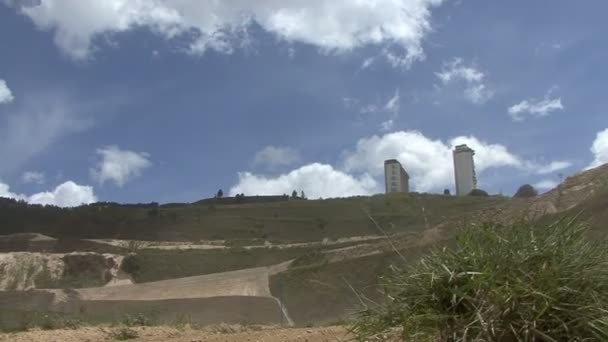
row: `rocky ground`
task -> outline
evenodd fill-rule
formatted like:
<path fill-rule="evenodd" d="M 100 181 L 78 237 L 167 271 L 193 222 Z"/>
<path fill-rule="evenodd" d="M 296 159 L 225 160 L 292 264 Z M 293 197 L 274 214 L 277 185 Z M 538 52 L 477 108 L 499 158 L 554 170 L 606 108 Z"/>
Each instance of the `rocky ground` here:
<path fill-rule="evenodd" d="M 89 327 L 72 330 L 38 330 L 9 334 L 0 334 L 0 342 L 89 342 L 122 340 L 130 333 L 129 341 L 156 341 L 179 342 L 266 342 L 288 342 L 292 341 L 307 342 L 329 342 L 350 341 L 351 337 L 344 327 L 332 327 L 297 329 L 260 328 L 236 328 L 228 326 L 201 330 L 196 330 L 188 328 L 182 329 L 167 327 L 145 327 L 131 328 L 109 327 Z"/>

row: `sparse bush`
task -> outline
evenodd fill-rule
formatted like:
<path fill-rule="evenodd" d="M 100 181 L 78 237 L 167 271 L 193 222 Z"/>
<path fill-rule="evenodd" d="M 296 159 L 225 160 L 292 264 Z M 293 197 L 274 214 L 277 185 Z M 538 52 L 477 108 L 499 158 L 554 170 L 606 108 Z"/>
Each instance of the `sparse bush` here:
<path fill-rule="evenodd" d="M 474 189 L 467 195 L 469 196 L 486 197 L 490 196 L 489 195 L 487 192 L 481 189 Z"/>
<path fill-rule="evenodd" d="M 529 198 L 538 196 L 538 192 L 532 185 L 526 184 L 520 187 L 514 195 L 513 197 L 518 198 Z"/>
<path fill-rule="evenodd" d="M 139 313 L 134 315 L 130 314 L 125 315 L 122 321 L 122 324 L 128 327 L 145 326 L 151 326 L 155 325 L 155 321 L 149 316 L 145 314 L 141 313 Z"/>
<path fill-rule="evenodd" d="M 231 334 L 240 332 L 243 328 L 241 326 L 225 324 L 226 323 L 223 323 L 215 325 L 209 327 L 208 329 L 213 333 L 218 334 Z"/>
<path fill-rule="evenodd" d="M 131 328 L 123 326 L 123 327 L 116 328 L 111 330 L 107 332 L 108 337 L 109 337 L 114 340 L 126 340 L 135 339 L 139 337 L 139 335 L 137 331 Z"/>
<path fill-rule="evenodd" d="M 184 313 L 177 313 L 176 316 L 174 323 L 175 327 L 180 327 L 191 326 L 192 324 L 192 318 L 190 314 Z"/>
<path fill-rule="evenodd" d="M 386 294 L 384 304 L 362 311 L 352 330 L 360 341 L 381 341 L 387 339 L 409 341 L 520 341 L 524 342 L 543 341 L 608 341 L 608 250 L 603 242 L 586 239 L 586 227 L 563 220 L 547 226 L 537 226 L 523 221 L 512 225 L 487 224 L 465 228 L 459 235 L 457 248 L 436 250 L 408 269 L 394 268 L 392 274 L 382 280 Z"/>

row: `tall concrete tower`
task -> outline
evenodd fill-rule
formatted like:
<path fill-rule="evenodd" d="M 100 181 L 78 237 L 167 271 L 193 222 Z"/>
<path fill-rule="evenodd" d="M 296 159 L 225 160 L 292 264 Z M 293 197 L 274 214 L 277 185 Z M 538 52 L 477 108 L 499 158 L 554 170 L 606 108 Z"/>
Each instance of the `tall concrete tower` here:
<path fill-rule="evenodd" d="M 391 159 L 384 162 L 385 179 L 385 183 L 386 193 L 393 193 L 397 192 L 408 193 L 409 191 L 409 176 L 408 174 L 401 165 L 396 159 Z"/>
<path fill-rule="evenodd" d="M 459 196 L 463 196 L 468 195 L 471 191 L 477 187 L 477 181 L 473 157 L 475 153 L 474 150 L 465 145 L 457 145 L 453 152 L 454 166 L 456 190 L 456 194 Z"/>

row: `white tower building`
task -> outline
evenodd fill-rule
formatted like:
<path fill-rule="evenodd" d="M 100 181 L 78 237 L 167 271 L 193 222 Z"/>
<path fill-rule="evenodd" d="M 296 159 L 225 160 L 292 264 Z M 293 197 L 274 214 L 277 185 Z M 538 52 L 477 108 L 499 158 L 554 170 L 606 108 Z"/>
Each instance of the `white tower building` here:
<path fill-rule="evenodd" d="M 385 183 L 386 193 L 393 193 L 397 192 L 408 193 L 409 191 L 409 176 L 407 173 L 398 161 L 394 159 L 384 161 Z"/>
<path fill-rule="evenodd" d="M 477 181 L 473 157 L 475 153 L 474 150 L 465 145 L 457 145 L 453 152 L 454 166 L 456 190 L 456 194 L 459 196 L 464 196 L 469 194 L 472 190 L 477 188 Z"/>

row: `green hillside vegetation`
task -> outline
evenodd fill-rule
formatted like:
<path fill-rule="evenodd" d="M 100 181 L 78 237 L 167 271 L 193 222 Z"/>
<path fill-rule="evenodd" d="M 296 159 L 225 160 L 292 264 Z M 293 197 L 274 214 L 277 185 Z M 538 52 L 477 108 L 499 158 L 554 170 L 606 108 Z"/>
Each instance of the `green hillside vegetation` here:
<path fill-rule="evenodd" d="M 377 229 L 370 221 L 364 210 L 370 213 L 391 233 L 420 230 L 437 224 L 446 219 L 468 215 L 480 209 L 493 207 L 508 200 L 498 196 L 486 198 L 464 197 L 412 193 L 386 196 L 358 197 L 340 199 L 233 205 L 173 205 L 166 207 L 154 205 L 121 205 L 100 203 L 73 208 L 42 207 L 4 199 L 0 200 L 0 234 L 8 234 L 34 232 L 58 238 L 78 239 L 91 238 L 100 239 L 104 238 L 167 241 L 228 240 L 239 239 L 262 239 L 278 243 L 311 241 L 377 234 Z"/>
<path fill-rule="evenodd" d="M 161 250 L 145 249 L 126 257 L 121 267 L 126 272 L 130 274 L 135 282 L 146 282 L 231 271 L 248 268 L 274 265 L 297 258 L 311 252 L 314 248 L 290 248 L 286 249 L 272 248 L 249 249 L 239 248 L 228 248 L 230 249 L 206 250 Z"/>

